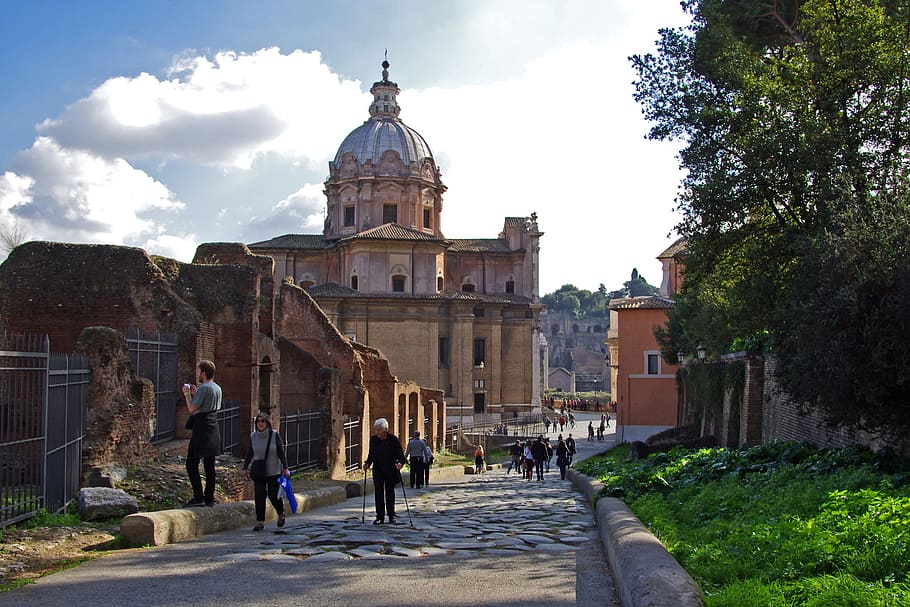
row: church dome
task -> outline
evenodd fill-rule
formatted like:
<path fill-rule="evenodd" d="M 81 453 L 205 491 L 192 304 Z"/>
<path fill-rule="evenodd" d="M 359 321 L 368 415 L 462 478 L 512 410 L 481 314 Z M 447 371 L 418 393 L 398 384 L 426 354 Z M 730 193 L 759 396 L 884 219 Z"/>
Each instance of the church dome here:
<path fill-rule="evenodd" d="M 370 118 L 346 136 L 330 165 L 330 177 L 343 178 L 366 174 L 381 175 L 419 175 L 431 181 L 438 179 L 437 168 L 430 148 L 425 139 L 417 131 L 403 123 L 398 116 L 401 111 L 396 99 L 400 91 L 398 84 L 389 80 L 388 61 L 383 61 L 382 80 L 374 83 L 370 90 L 373 100 L 369 108 Z"/>
<path fill-rule="evenodd" d="M 429 145 L 419 133 L 396 118 L 372 118 L 352 131 L 344 140 L 335 155 L 334 164 L 340 167 L 345 153 L 352 153 L 356 161 L 362 165 L 369 163 L 377 165 L 385 152 L 389 150 L 396 152 L 404 164 L 422 164 L 425 159 L 433 159 Z"/>

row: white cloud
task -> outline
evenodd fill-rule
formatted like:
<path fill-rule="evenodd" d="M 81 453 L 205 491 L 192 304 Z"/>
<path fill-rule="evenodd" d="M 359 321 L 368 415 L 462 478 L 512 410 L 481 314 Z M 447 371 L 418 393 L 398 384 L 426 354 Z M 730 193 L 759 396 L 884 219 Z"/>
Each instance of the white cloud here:
<path fill-rule="evenodd" d="M 164 234 L 148 239 L 142 246 L 148 253 L 176 259 L 188 263 L 192 261 L 199 242 L 198 238 L 193 232 L 185 235 L 179 236 Z"/>
<path fill-rule="evenodd" d="M 360 91 L 359 82 L 340 79 L 323 64 L 319 52 L 282 54 L 276 48 L 249 53 L 219 52 L 211 59 L 204 56 L 178 59 L 167 71 L 168 80 L 159 80 L 146 72 L 134 78 L 117 77 L 106 81 L 85 98 L 68 107 L 62 115 L 39 125 L 39 131 L 58 140 L 63 147 L 88 149 L 99 155 L 128 159 L 180 159 L 202 164 L 249 170 L 258 156 L 274 152 L 296 159 L 303 159 L 314 167 L 325 163 L 345 132 L 347 116 L 368 105 L 368 97 Z"/>
<path fill-rule="evenodd" d="M 18 153 L 15 163 L 16 172 L 6 172 L 0 182 L 0 207 L 19 221 L 33 238 L 71 242 L 99 242 L 111 244 L 134 244 L 138 238 L 156 229 L 154 222 L 141 215 L 153 211 L 174 211 L 183 208 L 183 203 L 175 199 L 164 185 L 120 159 L 108 160 L 83 151 L 63 149 L 49 137 L 37 138 L 31 149 Z"/>
<path fill-rule="evenodd" d="M 322 233 L 326 201 L 323 192 L 323 184 L 306 184 L 301 188 L 275 204 L 266 216 L 258 217 L 254 216 L 248 221 L 238 222 L 238 226 L 247 241 L 257 241 L 288 233 Z"/>

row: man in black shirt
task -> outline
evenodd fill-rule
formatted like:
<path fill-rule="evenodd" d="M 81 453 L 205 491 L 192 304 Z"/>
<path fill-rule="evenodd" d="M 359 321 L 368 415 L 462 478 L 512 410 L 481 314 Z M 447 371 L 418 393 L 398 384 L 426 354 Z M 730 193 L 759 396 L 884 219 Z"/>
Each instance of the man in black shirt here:
<path fill-rule="evenodd" d="M 399 439 L 388 432 L 389 427 L 388 420 L 379 417 L 374 423 L 373 427 L 375 433 L 370 439 L 368 456 L 364 464 L 364 469 L 368 470 L 373 466 L 373 474 L 376 514 L 375 524 L 382 524 L 387 513 L 389 524 L 396 524 L 394 487 L 401 481 L 400 469 L 407 462 Z"/>

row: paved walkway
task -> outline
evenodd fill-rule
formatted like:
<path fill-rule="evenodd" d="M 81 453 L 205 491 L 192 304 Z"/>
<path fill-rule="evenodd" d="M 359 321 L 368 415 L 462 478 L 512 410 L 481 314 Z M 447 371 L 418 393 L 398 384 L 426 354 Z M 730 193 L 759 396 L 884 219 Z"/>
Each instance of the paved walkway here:
<path fill-rule="evenodd" d="M 561 481 L 555 464 L 543 481 L 527 481 L 502 469 L 479 475 L 453 477 L 420 490 L 406 489 L 407 503 L 397 490 L 398 525 L 374 525 L 373 495 L 358 498 L 290 517 L 283 530 L 270 523 L 264 533 L 246 529 L 216 534 L 190 542 L 110 555 L 2 595 L 4 605 L 40 605 L 70 603 L 85 605 L 133 604 L 142 605 L 188 604 L 259 605 L 432 605 L 474 604 L 506 606 L 545 602 L 554 605 L 619 606 L 591 509 L 567 481 Z M 604 441 L 577 441 L 582 458 L 610 447 L 613 436 Z"/>

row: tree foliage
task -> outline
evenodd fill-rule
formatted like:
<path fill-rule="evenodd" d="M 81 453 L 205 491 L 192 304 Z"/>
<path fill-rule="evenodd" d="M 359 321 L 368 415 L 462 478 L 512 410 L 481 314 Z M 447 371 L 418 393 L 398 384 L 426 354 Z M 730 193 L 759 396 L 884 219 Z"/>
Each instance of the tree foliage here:
<path fill-rule="evenodd" d="M 887 385 L 903 385 L 910 380 L 910 371 L 892 362 L 904 354 L 898 340 L 870 339 L 874 329 L 864 318 L 873 314 L 881 327 L 899 331 L 905 324 L 898 308 L 887 303 L 902 288 L 899 251 L 906 252 L 910 233 L 894 226 L 907 218 L 910 120 L 910 2 L 893 0 L 688 0 L 682 3 L 693 19 L 688 28 L 661 30 L 657 54 L 631 57 L 638 76 L 635 95 L 652 124 L 651 139 L 682 139 L 681 164 L 686 173 L 677 202 L 682 218 L 676 230 L 689 242 L 683 293 L 666 329 L 659 336 L 668 359 L 703 342 L 714 354 L 727 350 L 734 341 L 776 345 L 783 385 L 801 400 L 826 408 L 834 421 L 880 429 L 906 417 L 906 406 L 896 399 L 898 390 L 867 390 L 870 378 L 899 373 Z M 877 280 L 856 271 L 857 261 L 866 259 L 886 264 L 870 270 Z M 845 350 L 856 351 L 852 365 L 843 364 Z M 845 400 L 852 400 L 852 413 L 840 407 Z M 849 309 L 861 300 L 870 308 Z M 885 280 L 880 272 L 898 272 Z M 898 407 L 904 413 L 884 414 Z"/>
<path fill-rule="evenodd" d="M 540 301 L 551 311 L 568 313 L 578 318 L 596 318 L 609 316 L 609 304 L 612 299 L 635 296 L 659 294 L 659 289 L 647 283 L 646 279 L 634 269 L 630 280 L 624 283 L 622 288 L 608 292 L 605 286 L 601 283 L 596 291 L 592 292 L 584 289 L 580 289 L 571 284 L 565 284 L 554 292 L 543 296 Z"/>

